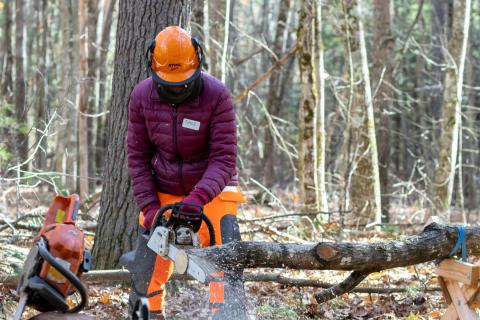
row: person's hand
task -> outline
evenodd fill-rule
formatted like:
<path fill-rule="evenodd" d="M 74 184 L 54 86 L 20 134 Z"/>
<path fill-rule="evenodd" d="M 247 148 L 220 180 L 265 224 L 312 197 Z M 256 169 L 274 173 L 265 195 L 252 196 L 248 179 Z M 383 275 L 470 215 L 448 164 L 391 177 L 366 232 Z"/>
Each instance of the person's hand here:
<path fill-rule="evenodd" d="M 186 226 L 191 228 L 194 232 L 198 232 L 200 228 L 202 220 L 201 218 L 201 214 L 203 211 L 203 202 L 195 194 L 191 194 L 179 202 L 176 203 L 171 215 L 170 221 L 174 226 L 174 228 L 181 226 Z"/>
<path fill-rule="evenodd" d="M 154 220 L 160 209 L 160 204 L 156 203 L 153 203 L 149 205 L 142 210 L 144 218 L 144 220 L 143 227 L 148 230 L 150 229 Z"/>
<path fill-rule="evenodd" d="M 195 213 L 199 215 L 200 215 L 203 210 L 203 202 L 201 198 L 200 198 L 195 194 L 191 194 L 186 197 L 181 201 L 184 204 L 180 207 L 180 211 Z"/>

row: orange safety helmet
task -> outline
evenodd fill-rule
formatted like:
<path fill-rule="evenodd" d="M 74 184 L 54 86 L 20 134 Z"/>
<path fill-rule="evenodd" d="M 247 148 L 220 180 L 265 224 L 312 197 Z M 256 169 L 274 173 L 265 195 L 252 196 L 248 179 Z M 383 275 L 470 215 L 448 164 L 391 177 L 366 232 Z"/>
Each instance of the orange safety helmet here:
<path fill-rule="evenodd" d="M 197 39 L 190 36 L 183 28 L 176 26 L 169 26 L 158 33 L 154 40 L 151 40 L 147 43 L 148 47 L 146 54 L 146 59 L 147 69 L 151 70 L 152 77 L 155 82 L 162 85 L 173 86 L 182 86 L 190 83 L 199 77 L 203 61 L 203 51 Z M 150 51 L 150 58 L 147 56 Z"/>

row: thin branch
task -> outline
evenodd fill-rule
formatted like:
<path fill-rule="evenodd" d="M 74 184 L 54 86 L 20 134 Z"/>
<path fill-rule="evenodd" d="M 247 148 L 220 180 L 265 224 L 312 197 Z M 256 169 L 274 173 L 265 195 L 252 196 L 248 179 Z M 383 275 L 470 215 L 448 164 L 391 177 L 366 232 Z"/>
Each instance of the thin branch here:
<path fill-rule="evenodd" d="M 242 92 L 238 95 L 234 97 L 233 102 L 237 103 L 243 99 L 251 91 L 264 81 L 269 78 L 269 77 L 275 70 L 281 66 L 296 52 L 298 47 L 296 45 L 291 48 L 277 61 L 264 73 L 247 88 Z"/>
<path fill-rule="evenodd" d="M 340 283 L 333 286 L 319 293 L 315 294 L 316 301 L 320 304 L 333 299 L 343 294 L 351 291 L 367 277 L 369 273 L 365 272 L 353 271 L 345 280 Z"/>

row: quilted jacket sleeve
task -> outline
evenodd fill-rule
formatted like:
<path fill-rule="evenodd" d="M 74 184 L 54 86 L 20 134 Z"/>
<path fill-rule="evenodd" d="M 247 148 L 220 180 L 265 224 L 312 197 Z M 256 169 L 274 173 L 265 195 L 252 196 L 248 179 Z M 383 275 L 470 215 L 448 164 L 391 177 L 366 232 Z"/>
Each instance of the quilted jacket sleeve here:
<path fill-rule="evenodd" d="M 235 114 L 232 99 L 227 89 L 221 94 L 213 111 L 210 126 L 209 157 L 208 162 L 208 166 L 200 181 L 197 184 L 192 192 L 197 193 L 203 198 L 205 203 L 209 202 L 219 194 L 230 180 L 235 173 L 236 167 L 237 146 Z"/>
<path fill-rule="evenodd" d="M 145 208 L 147 205 L 158 202 L 155 178 L 153 175 L 153 169 L 151 165 L 151 161 L 154 151 L 154 147 L 149 137 L 141 104 L 140 98 L 136 96 L 135 88 L 130 97 L 130 101 L 128 122 L 127 145 L 127 150 L 128 168 L 132 183 L 133 191 L 138 207 L 141 209 Z"/>

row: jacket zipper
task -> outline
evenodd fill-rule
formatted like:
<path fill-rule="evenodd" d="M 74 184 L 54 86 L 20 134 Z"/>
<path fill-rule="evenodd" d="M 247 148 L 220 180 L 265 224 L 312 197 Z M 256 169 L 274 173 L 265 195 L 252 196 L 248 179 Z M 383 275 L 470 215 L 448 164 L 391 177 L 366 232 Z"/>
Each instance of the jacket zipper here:
<path fill-rule="evenodd" d="M 178 105 L 174 104 L 172 104 L 173 110 L 173 139 L 175 147 L 177 159 L 178 159 L 178 177 L 180 185 L 181 188 L 184 195 L 186 195 L 186 192 L 184 184 L 183 173 L 182 166 L 183 168 L 183 160 L 181 157 L 178 146 L 177 135 L 177 109 Z"/>

